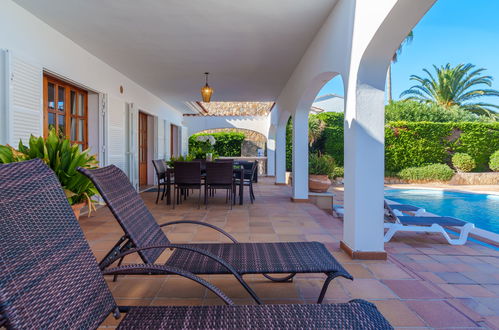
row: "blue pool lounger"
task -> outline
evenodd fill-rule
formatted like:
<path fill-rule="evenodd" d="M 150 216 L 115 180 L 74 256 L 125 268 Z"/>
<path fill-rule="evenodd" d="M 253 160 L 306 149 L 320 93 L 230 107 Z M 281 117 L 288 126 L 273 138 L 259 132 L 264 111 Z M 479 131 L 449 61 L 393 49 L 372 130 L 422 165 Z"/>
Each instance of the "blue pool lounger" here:
<path fill-rule="evenodd" d="M 388 214 L 386 218 L 385 227 L 388 230 L 384 237 L 384 241 L 387 242 L 391 240 L 395 233 L 399 231 L 414 232 L 441 233 L 450 245 L 464 245 L 468 238 L 469 233 L 474 228 L 474 224 L 451 217 L 429 216 L 408 216 L 400 211 L 419 211 L 412 209 L 403 209 L 404 207 L 399 208 L 399 205 L 389 205 L 385 200 L 385 208 Z M 445 226 L 460 227 L 460 234 L 458 239 L 452 239 L 444 228 Z"/>

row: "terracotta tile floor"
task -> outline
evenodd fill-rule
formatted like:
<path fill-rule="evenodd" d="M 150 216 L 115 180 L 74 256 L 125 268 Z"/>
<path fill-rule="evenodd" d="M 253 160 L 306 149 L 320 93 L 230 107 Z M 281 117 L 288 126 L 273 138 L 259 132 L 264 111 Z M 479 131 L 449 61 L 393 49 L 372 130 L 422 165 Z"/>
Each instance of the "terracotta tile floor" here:
<path fill-rule="evenodd" d="M 291 202 L 289 197 L 291 192 L 289 186 L 275 186 L 269 178 L 263 178 L 255 187 L 257 200 L 252 206 L 247 198 L 243 206 L 236 205 L 231 211 L 224 203 L 225 195 L 221 193 L 210 201 L 209 209 L 197 209 L 195 198 L 188 200 L 174 210 L 162 203 L 155 205 L 155 193 L 142 193 L 147 205 L 159 223 L 179 219 L 204 221 L 222 227 L 241 241 L 277 241 L 316 240 L 324 242 L 333 254 L 356 277 L 353 282 L 343 279 L 334 280 L 328 290 L 325 301 L 330 303 L 347 301 L 354 298 L 362 298 L 374 302 L 393 325 L 398 328 L 499 328 L 499 252 L 472 242 L 464 246 L 449 246 L 439 235 L 414 233 L 398 234 L 386 247 L 389 256 L 387 261 L 366 261 L 352 260 L 338 248 L 342 234 L 342 220 L 325 213 L 312 204 Z M 220 300 L 198 284 L 176 276 L 130 276 L 119 278 L 117 282 L 107 281 L 119 305 L 202 305 L 221 304 Z M 273 283 L 258 275 L 246 276 L 247 282 L 266 303 L 314 303 L 319 293 L 324 276 L 320 274 L 298 275 L 292 283 Z M 101 209 L 90 218 L 82 217 L 80 223 L 98 260 L 102 258 L 106 252 L 123 233 L 106 207 Z M 209 230 L 191 225 L 178 225 L 165 231 L 171 241 L 178 243 L 227 241 L 219 235 Z M 232 276 L 204 276 L 220 288 L 238 304 L 249 304 L 254 303 Z M 114 327 L 118 322 L 109 317 L 103 327 Z M 136 257 L 129 257 L 125 262 L 131 263 L 141 261 Z"/>

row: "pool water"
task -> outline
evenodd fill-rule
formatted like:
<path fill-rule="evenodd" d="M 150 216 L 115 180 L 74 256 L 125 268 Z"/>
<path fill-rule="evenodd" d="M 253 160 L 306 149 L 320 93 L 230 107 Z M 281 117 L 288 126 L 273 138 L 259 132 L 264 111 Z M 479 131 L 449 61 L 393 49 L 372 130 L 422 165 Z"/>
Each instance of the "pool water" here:
<path fill-rule="evenodd" d="M 404 204 L 409 204 L 423 208 L 427 211 L 442 216 L 451 216 L 466 221 L 474 223 L 476 227 L 499 234 L 499 195 L 466 193 L 426 189 L 389 189 L 385 191 L 385 198 Z"/>

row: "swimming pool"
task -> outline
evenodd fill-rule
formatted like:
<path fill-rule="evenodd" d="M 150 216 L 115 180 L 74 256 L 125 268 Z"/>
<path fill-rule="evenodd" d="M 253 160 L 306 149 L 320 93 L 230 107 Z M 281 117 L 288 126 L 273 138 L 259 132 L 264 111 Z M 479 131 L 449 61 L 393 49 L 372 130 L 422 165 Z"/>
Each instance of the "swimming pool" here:
<path fill-rule="evenodd" d="M 499 195 L 466 193 L 427 189 L 387 189 L 385 192 L 385 198 L 404 204 L 411 204 L 426 209 L 426 211 L 442 216 L 450 216 L 474 223 L 476 227 L 499 234 Z"/>

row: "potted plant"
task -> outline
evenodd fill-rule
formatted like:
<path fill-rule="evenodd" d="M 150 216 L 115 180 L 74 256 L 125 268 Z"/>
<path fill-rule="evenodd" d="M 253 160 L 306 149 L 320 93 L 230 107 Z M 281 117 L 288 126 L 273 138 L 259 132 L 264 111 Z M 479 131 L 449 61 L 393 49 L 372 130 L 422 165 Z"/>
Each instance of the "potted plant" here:
<path fill-rule="evenodd" d="M 321 193 L 326 192 L 331 185 L 330 176 L 332 176 L 336 165 L 334 160 L 330 155 L 309 154 L 309 190 L 313 192 L 317 192 Z"/>
<path fill-rule="evenodd" d="M 180 162 L 185 161 L 191 161 L 195 159 L 195 156 L 191 154 L 189 154 L 185 156 L 181 155 L 177 157 L 171 157 L 170 160 L 166 161 L 166 163 L 170 168 L 174 168 L 174 163 L 178 161 Z"/>
<path fill-rule="evenodd" d="M 51 130 L 47 138 L 30 136 L 29 146 L 25 146 L 21 140 L 17 150 L 9 145 L 0 145 L 0 163 L 8 163 L 21 161 L 38 158 L 42 160 L 54 171 L 58 178 L 69 202 L 72 207 L 76 217 L 79 218 L 80 212 L 83 206 L 88 206 L 89 214 L 95 209 L 96 201 L 91 198 L 99 193 L 90 180 L 86 177 L 77 171 L 77 167 L 92 168 L 97 168 L 97 161 L 95 156 L 89 154 L 87 150 L 81 151 L 78 144 L 71 145 L 69 140 L 58 136 L 55 130 Z"/>

